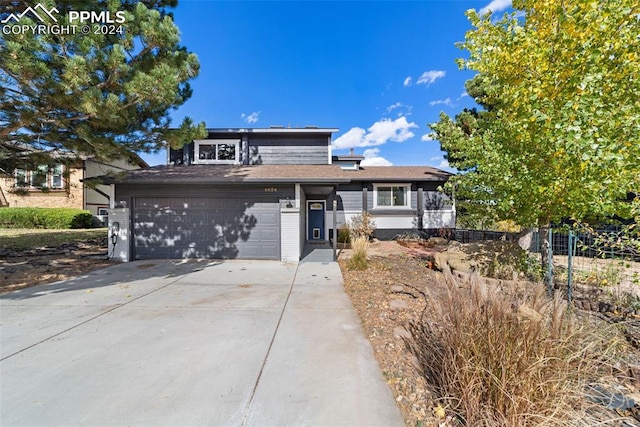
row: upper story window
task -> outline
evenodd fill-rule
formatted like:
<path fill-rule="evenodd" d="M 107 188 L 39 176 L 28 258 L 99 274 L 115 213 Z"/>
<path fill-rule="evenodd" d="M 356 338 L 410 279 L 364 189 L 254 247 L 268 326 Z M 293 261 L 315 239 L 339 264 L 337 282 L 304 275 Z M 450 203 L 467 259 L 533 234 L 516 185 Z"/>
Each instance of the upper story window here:
<path fill-rule="evenodd" d="M 374 184 L 374 208 L 410 208 L 410 184 L 395 184 L 391 185 L 387 184 Z"/>
<path fill-rule="evenodd" d="M 16 169 L 15 174 L 15 187 L 22 189 L 64 189 L 63 170 L 63 165 L 57 164 L 52 166 L 44 165 L 39 165 L 36 169 L 32 170 Z"/>
<path fill-rule="evenodd" d="M 194 141 L 194 163 L 209 164 L 235 164 L 239 163 L 240 145 L 240 140 L 200 140 L 198 141 Z"/>

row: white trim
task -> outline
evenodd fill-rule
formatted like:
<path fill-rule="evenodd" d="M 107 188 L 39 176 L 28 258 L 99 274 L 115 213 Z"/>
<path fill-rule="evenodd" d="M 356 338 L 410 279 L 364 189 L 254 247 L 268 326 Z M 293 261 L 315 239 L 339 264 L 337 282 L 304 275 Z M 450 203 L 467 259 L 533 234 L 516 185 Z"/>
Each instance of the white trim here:
<path fill-rule="evenodd" d="M 373 209 L 411 209 L 411 183 L 373 183 Z M 378 187 L 402 187 L 406 188 L 405 195 L 405 205 L 397 206 L 393 205 L 389 206 L 378 206 Z"/>
<path fill-rule="evenodd" d="M 328 164 L 332 164 L 333 163 L 332 158 L 332 143 L 331 145 L 332 140 L 332 136 L 330 134 L 328 137 Z"/>
<path fill-rule="evenodd" d="M 193 164 L 238 164 L 240 157 L 241 139 L 208 139 L 206 140 L 194 140 L 194 155 Z M 235 159 L 231 160 L 218 160 L 217 146 L 222 144 L 229 145 L 235 145 Z M 200 145 L 216 145 L 216 159 L 200 159 Z"/>
<path fill-rule="evenodd" d="M 298 183 L 296 183 L 295 186 L 295 202 L 294 206 L 297 208 L 300 208 L 301 200 L 301 185 Z"/>
<path fill-rule="evenodd" d="M 327 240 L 327 224 L 326 217 L 327 207 L 326 200 L 321 200 L 311 199 L 306 201 L 305 212 L 306 221 L 305 232 L 306 240 L 311 240 L 309 234 L 309 208 L 311 203 L 322 203 L 324 206 L 323 210 L 324 214 L 323 216 L 324 220 L 324 239 Z"/>

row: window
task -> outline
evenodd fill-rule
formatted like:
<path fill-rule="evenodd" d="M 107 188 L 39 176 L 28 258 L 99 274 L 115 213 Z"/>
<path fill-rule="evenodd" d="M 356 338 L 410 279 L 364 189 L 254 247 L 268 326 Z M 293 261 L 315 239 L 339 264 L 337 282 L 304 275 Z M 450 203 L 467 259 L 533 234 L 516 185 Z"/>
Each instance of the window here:
<path fill-rule="evenodd" d="M 39 165 L 36 169 L 32 170 L 17 169 L 15 172 L 15 187 L 23 189 L 64 189 L 63 171 L 63 167 L 60 163 L 52 166 L 44 165 Z"/>
<path fill-rule="evenodd" d="M 397 208 L 399 207 L 406 208 L 410 207 L 410 184 L 404 184 L 388 185 L 384 184 L 374 184 L 374 208 Z"/>
<path fill-rule="evenodd" d="M 15 184 L 16 188 L 28 188 L 29 186 L 28 175 L 28 171 L 20 169 L 15 170 L 15 178 L 16 182 Z"/>
<path fill-rule="evenodd" d="M 63 187 L 63 176 L 62 165 L 60 164 L 56 164 L 58 165 L 54 165 L 51 169 L 51 188 L 54 189 L 62 189 Z"/>
<path fill-rule="evenodd" d="M 194 153 L 195 157 L 194 163 L 217 164 L 233 164 L 239 162 L 239 149 L 240 141 L 236 140 L 203 140 L 201 141 L 195 141 Z"/>
<path fill-rule="evenodd" d="M 29 185 L 33 188 L 48 188 L 47 182 L 48 166 L 44 165 L 39 165 L 36 170 L 30 171 L 31 185 Z"/>

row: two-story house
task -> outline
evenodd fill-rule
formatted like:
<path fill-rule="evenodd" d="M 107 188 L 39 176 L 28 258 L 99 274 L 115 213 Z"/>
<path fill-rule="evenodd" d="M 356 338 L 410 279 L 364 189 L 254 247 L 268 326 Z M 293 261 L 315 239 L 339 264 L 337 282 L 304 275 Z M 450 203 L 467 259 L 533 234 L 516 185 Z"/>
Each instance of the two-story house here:
<path fill-rule="evenodd" d="M 362 155 L 332 156 L 331 139 L 337 130 L 313 127 L 297 128 L 272 127 L 261 129 L 210 129 L 207 139 L 192 141 L 179 150 L 169 149 L 167 165 L 132 171 L 110 181 L 115 195 L 112 218 L 117 221 L 119 237 L 115 250 L 116 257 L 126 260 L 153 258 L 237 258 L 299 261 L 306 242 L 329 240 L 342 224 L 349 222 L 350 218 L 367 211 L 375 218 L 377 238 L 389 239 L 408 231 L 432 233 L 440 228 L 454 228 L 455 210 L 452 202 L 436 189 L 451 176 L 447 172 L 426 166 L 373 167 L 361 165 Z"/>

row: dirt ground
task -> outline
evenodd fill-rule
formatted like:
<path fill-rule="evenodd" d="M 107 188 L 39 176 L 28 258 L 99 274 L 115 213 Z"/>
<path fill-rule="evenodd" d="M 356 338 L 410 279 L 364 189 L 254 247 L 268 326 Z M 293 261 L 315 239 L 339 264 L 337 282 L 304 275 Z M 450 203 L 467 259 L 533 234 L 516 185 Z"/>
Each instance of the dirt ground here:
<path fill-rule="evenodd" d="M 116 264 L 118 262 L 107 260 L 107 241 L 105 237 L 78 242 L 61 244 L 53 248 L 43 248 L 24 250 L 15 250 L 0 248 L 0 294 L 36 285 L 50 283 L 84 274 L 93 270 Z"/>
<path fill-rule="evenodd" d="M 393 392 L 404 417 L 406 426 L 429 426 L 448 427 L 457 425 L 442 412 L 429 386 L 414 365 L 415 358 L 407 349 L 405 342 L 411 335 L 407 332 L 409 322 L 420 317 L 426 307 L 422 292 L 427 286 L 437 298 L 439 289 L 444 293 L 444 287 L 438 279 L 439 272 L 433 270 L 433 256 L 404 243 L 400 245 L 395 242 L 377 242 L 372 245 L 369 255 L 369 267 L 364 271 L 351 271 L 346 268 L 346 260 L 350 255 L 348 249 L 343 252 L 339 261 L 344 276 L 345 288 L 361 320 L 366 337 L 370 340 L 377 360 L 385 378 Z M 604 425 L 640 426 L 638 399 L 640 395 L 640 371 L 635 383 L 631 380 L 625 384 L 630 396 L 636 400 L 636 407 L 623 413 L 603 410 L 604 417 L 619 418 L 617 422 L 605 422 Z M 640 361 L 640 351 L 629 346 L 631 360 Z M 626 424 L 621 423 L 622 418 L 626 420 Z M 435 248 L 436 252 L 445 248 Z"/>

